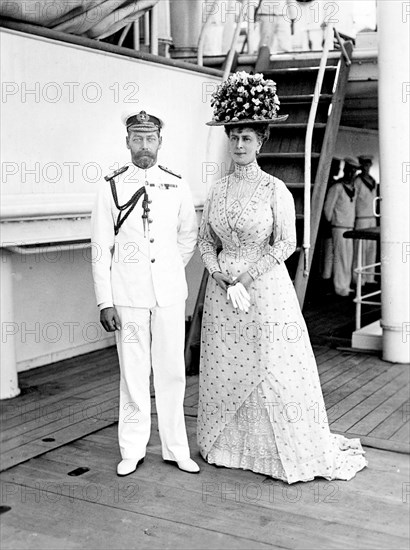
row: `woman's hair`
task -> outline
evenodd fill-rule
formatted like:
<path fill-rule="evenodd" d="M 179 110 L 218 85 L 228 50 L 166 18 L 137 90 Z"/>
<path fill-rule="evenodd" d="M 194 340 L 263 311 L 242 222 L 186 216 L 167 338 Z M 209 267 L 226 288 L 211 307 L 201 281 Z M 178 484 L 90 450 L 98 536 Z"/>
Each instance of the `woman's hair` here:
<path fill-rule="evenodd" d="M 270 133 L 269 124 L 254 125 L 250 124 L 249 125 L 225 126 L 225 132 L 228 137 L 230 137 L 230 133 L 233 129 L 237 129 L 242 130 L 248 129 L 252 130 L 261 141 L 262 144 L 268 140 Z"/>

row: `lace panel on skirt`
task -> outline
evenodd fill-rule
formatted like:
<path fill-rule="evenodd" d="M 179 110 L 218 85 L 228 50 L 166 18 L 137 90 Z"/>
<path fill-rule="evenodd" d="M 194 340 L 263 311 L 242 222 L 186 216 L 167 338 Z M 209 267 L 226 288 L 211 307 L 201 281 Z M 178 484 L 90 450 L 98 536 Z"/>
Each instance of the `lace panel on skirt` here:
<path fill-rule="evenodd" d="M 232 419 L 218 438 L 208 454 L 207 459 L 209 463 L 232 468 L 239 468 L 249 470 L 286 481 L 286 475 L 279 456 L 272 425 L 269 417 L 269 413 L 264 403 L 261 385 L 258 385 L 236 412 Z"/>

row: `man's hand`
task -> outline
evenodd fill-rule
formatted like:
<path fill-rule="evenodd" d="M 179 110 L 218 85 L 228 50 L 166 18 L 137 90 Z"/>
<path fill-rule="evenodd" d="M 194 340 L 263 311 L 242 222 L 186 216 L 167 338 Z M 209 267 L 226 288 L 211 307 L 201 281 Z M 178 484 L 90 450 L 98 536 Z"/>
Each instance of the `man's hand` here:
<path fill-rule="evenodd" d="M 225 291 L 226 291 L 229 285 L 233 282 L 233 278 L 232 277 L 221 272 L 213 272 L 212 276 L 218 285 Z"/>
<path fill-rule="evenodd" d="M 115 307 L 109 307 L 101 310 L 100 315 L 100 321 L 102 325 L 107 332 L 112 332 L 121 328 L 120 319 L 116 310 Z"/>

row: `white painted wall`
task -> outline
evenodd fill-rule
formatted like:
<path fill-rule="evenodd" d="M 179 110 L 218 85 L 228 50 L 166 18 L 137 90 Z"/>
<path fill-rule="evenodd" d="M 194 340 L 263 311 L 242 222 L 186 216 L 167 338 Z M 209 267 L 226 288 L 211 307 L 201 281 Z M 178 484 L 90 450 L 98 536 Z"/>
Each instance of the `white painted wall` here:
<path fill-rule="evenodd" d="M 205 125 L 212 115 L 209 99 L 219 79 L 209 75 L 111 54 L 8 30 L 1 28 L 3 97 L 2 112 L 2 193 L 7 196 L 17 194 L 24 199 L 35 194 L 80 194 L 94 193 L 101 178 L 113 168 L 129 160 L 129 154 L 125 146 L 125 131 L 120 119 L 122 113 L 144 109 L 162 118 L 165 123 L 160 162 L 183 175 L 189 181 L 197 204 L 203 202 L 204 192 L 202 177 L 203 164 L 210 158 L 214 160 L 221 157 L 220 142 L 223 132 Z"/>
<path fill-rule="evenodd" d="M 2 180 L 2 242 L 18 244 L 70 241 L 89 236 L 89 212 L 93 196 L 104 174 L 128 160 L 124 129 L 119 118 L 124 110 L 145 109 L 163 118 L 165 122 L 160 162 L 183 174 L 190 184 L 196 205 L 201 206 L 211 183 L 227 169 L 227 149 L 223 129 L 206 127 L 205 122 L 211 118 L 209 95 L 219 81 L 216 77 L 109 54 L 3 29 L 0 29 L 2 46 L 1 57 L 3 92 L 1 138 Z M 112 338 L 99 330 L 90 266 L 86 252 L 73 250 L 57 254 L 11 255 L 13 287 L 14 319 L 2 319 L 2 342 L 14 337 L 18 370 L 22 371 L 112 344 Z M 341 129 L 336 154 L 340 157 L 373 152 L 377 158 L 377 134 Z M 189 291 L 186 314 L 192 315 L 203 269 L 197 252 L 187 268 Z M 373 175 L 378 178 L 378 164 L 376 159 Z"/>
<path fill-rule="evenodd" d="M 209 75 L 111 54 L 0 28 L 1 37 L 1 77 L 3 86 L 1 141 L 2 179 L 1 214 L 2 246 L 21 245 L 59 241 L 72 241 L 89 237 L 89 218 L 93 197 L 104 175 L 129 160 L 129 153 L 125 146 L 125 130 L 120 120 L 122 112 L 143 109 L 162 118 L 165 124 L 159 162 L 184 176 L 190 184 L 195 203 L 202 205 L 210 184 L 221 172 L 219 162 L 224 160 L 226 152 L 223 129 L 205 126 L 212 115 L 209 98 L 220 79 Z M 18 372 L 113 344 L 112 337 L 100 331 L 91 275 L 91 268 L 86 251 L 68 250 L 54 254 L 43 252 L 31 255 L 12 254 L 6 258 L 12 264 L 14 319 L 2 319 L 2 342 L 14 338 Z M 187 304 L 187 315 L 192 314 L 202 271 L 200 261 L 196 255 L 187 268 L 190 294 Z"/>

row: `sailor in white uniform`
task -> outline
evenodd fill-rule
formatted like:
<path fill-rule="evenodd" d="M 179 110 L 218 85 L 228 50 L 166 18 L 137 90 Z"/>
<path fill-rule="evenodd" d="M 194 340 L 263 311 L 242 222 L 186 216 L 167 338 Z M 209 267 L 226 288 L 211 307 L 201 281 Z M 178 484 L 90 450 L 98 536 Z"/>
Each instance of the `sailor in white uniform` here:
<path fill-rule="evenodd" d="M 359 164 L 355 159 L 349 158 L 344 158 L 344 176 L 329 188 L 324 206 L 324 214 L 326 219 L 331 223 L 332 227 L 333 253 L 333 281 L 335 293 L 341 296 L 347 296 L 353 291 L 350 287 L 352 278 L 353 256 L 353 243 L 351 239 L 344 238 L 343 233 L 354 228 L 356 195 L 354 185 L 354 180 Z"/>
<path fill-rule="evenodd" d="M 197 237 L 197 220 L 189 188 L 181 177 L 156 162 L 161 140 L 162 120 L 141 111 L 123 119 L 127 129 L 127 146 L 131 154 L 131 162 L 107 177 L 100 187 L 92 215 L 93 278 L 101 322 L 106 331 L 115 331 L 121 374 L 118 436 L 122 460 L 116 469 L 119 476 L 131 474 L 144 459 L 151 429 L 150 388 L 151 367 L 153 372 L 156 404 L 163 459 L 174 463 L 182 470 L 192 473 L 199 473 L 199 467 L 190 457 L 183 408 L 185 388 L 184 340 L 185 330 L 185 301 L 187 297 L 187 285 L 184 269 L 193 254 Z"/>
<path fill-rule="evenodd" d="M 377 195 L 377 185 L 375 179 L 369 174 L 373 161 L 373 156 L 369 155 L 360 155 L 358 158 L 361 168 L 361 170 L 355 179 L 355 187 L 357 196 L 356 203 L 356 210 L 355 229 L 362 229 L 376 227 L 377 224 L 373 209 L 374 200 Z M 375 240 L 364 240 L 362 243 L 362 256 L 361 260 L 362 266 L 367 265 L 371 265 L 376 262 L 377 244 Z M 362 285 L 375 282 L 375 275 L 370 273 L 362 275 Z M 357 267 L 358 261 L 358 241 L 355 241 L 354 262 L 354 266 Z M 354 281 L 357 282 L 357 275 L 353 272 Z"/>

